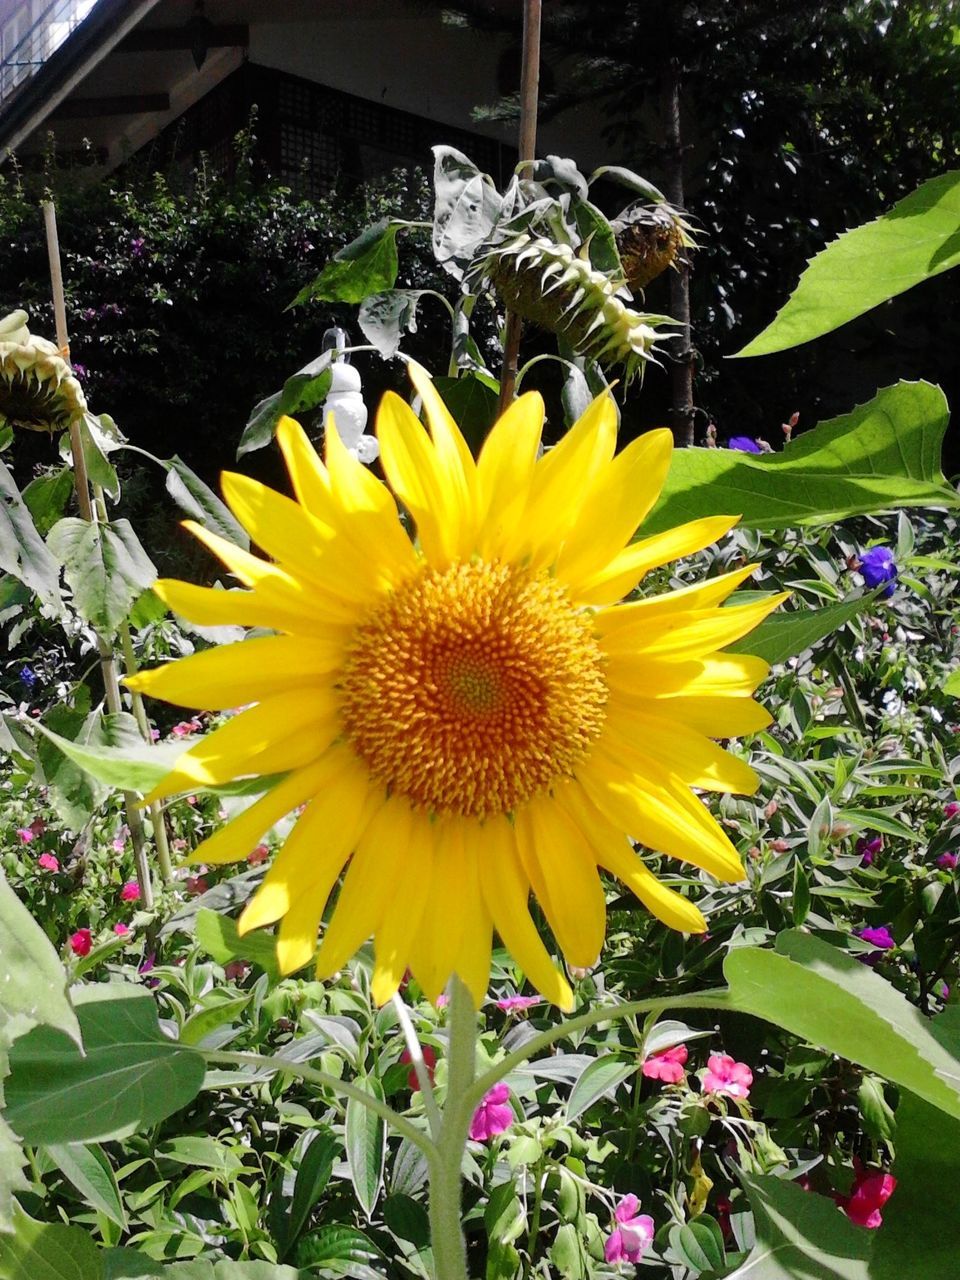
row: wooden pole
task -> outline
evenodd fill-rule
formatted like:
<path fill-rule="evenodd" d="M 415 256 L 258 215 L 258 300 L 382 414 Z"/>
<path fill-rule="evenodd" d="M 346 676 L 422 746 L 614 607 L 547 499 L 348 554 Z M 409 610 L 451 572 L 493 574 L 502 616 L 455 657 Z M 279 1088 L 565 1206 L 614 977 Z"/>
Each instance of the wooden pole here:
<path fill-rule="evenodd" d="M 692 341 L 690 298 L 690 265 L 685 253 L 681 253 L 676 269 L 670 272 L 670 315 L 680 324 L 679 350 L 672 349 L 671 377 L 672 381 L 672 430 L 676 446 L 691 446 L 694 442 L 694 366 L 695 358 Z M 664 71 L 661 86 L 661 115 L 664 138 L 666 180 L 664 185 L 667 198 L 676 208 L 684 208 L 683 150 L 680 111 L 680 71 L 676 62 L 672 60 Z"/>
<path fill-rule="evenodd" d="M 64 358 L 69 362 L 69 342 L 55 206 L 50 200 L 42 205 L 45 226 L 54 308 L 57 343 Z M 151 909 L 154 900 L 153 887 L 145 850 L 145 833 L 135 792 L 123 791 L 126 822 L 130 832 L 139 889 L 144 908 Z M 82 518 L 91 523 L 97 523 L 97 512 L 92 499 L 79 422 L 75 418 L 70 425 L 69 431 L 74 470 L 74 486 Z M 107 638 L 95 632 L 107 708 L 112 715 L 122 711 L 118 676 L 113 648 Z"/>
<path fill-rule="evenodd" d="M 524 176 L 535 157 L 540 63 L 541 0 L 524 0 L 519 146 L 520 175 Z M 518 362 L 522 320 L 513 310 L 507 310 L 504 337 L 504 352 L 500 383 L 499 412 L 503 412 L 513 400 Z"/>

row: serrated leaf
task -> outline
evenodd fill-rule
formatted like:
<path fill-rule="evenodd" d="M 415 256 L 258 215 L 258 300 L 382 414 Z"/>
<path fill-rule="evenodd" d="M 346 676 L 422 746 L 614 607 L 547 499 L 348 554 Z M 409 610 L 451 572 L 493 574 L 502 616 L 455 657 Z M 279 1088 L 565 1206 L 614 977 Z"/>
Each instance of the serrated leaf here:
<path fill-rule="evenodd" d="M 56 614 L 63 612 L 59 581 L 60 569 L 56 559 L 45 545 L 34 524 L 29 509 L 21 497 L 15 481 L 5 464 L 0 461 L 0 570 L 11 575 L 35 593 L 46 610 Z"/>
<path fill-rule="evenodd" d="M 108 523 L 91 522 L 68 516 L 56 524 L 48 536 L 48 545 L 63 565 L 65 576 L 73 594 L 74 606 L 84 619 L 103 634 L 112 635 L 128 615 L 135 601 L 157 579 L 157 572 L 129 522 L 123 519 Z"/>
<path fill-rule="evenodd" d="M 940 388 L 922 382 L 901 382 L 881 390 L 873 400 L 800 436 L 780 453 L 754 455 L 732 450 L 693 448 L 675 450 L 661 499 L 640 530 L 643 537 L 694 519 L 717 514 L 741 515 L 744 528 L 778 529 L 800 524 L 829 524 L 847 516 L 914 507 L 956 507 L 960 501 L 955 490 L 945 482 L 940 466 L 942 442 L 950 411 Z"/>
<path fill-rule="evenodd" d="M 838 630 L 876 602 L 878 592 L 870 592 L 835 604 L 816 609 L 791 609 L 788 605 L 766 619 L 747 636 L 728 647 L 727 651 L 759 656 L 772 665 L 784 662 L 796 656 Z"/>
<path fill-rule="evenodd" d="M 332 1225 L 320 1228 L 301 1239 L 296 1250 L 295 1258 L 297 1266 L 313 1268 L 324 1262 L 344 1261 L 361 1263 L 379 1257 L 379 1249 L 363 1232 L 349 1226 Z"/>
<path fill-rule="evenodd" d="M 457 279 L 462 278 L 476 250 L 494 228 L 502 206 L 501 198 L 489 177 L 482 174 L 468 157 L 454 148 L 446 146 L 434 146 L 433 151 L 435 159 L 434 183 L 435 195 L 434 222 L 432 242 L 435 256 L 442 267 Z"/>
<path fill-rule="evenodd" d="M 94 778 L 108 786 L 147 793 L 170 771 L 174 761 L 184 748 L 178 742 L 151 746 L 145 743 L 130 716 L 124 712 L 114 716 L 100 716 L 103 728 L 97 739 L 85 742 L 71 741 L 38 722 L 34 727 L 67 757 Z M 135 736 L 129 731 L 130 722 L 134 725 Z M 120 740 L 124 745 L 112 745 Z"/>
<path fill-rule="evenodd" d="M 332 261 L 327 264 L 313 282 L 301 289 L 290 306 L 299 306 L 310 300 L 320 300 L 332 302 L 359 303 L 372 294 L 394 287 L 398 272 L 398 260 L 396 236 L 400 224 L 394 220 L 382 219 L 370 227 L 336 253 Z"/>
<path fill-rule="evenodd" d="M 11 1070 L 6 1089 L 6 1118 L 26 1142 L 40 1145 L 103 1140 L 126 1136 L 157 1122 L 191 1101 L 202 1085 L 205 1060 L 193 1050 L 167 1038 L 160 1029 L 153 997 L 138 988 L 115 983 L 81 988 L 74 999 L 85 1052 L 84 1056 L 62 1031 L 40 1026 L 16 1041 L 10 1054 Z"/>
<path fill-rule="evenodd" d="M 204 527 L 242 548 L 249 549 L 249 538 L 245 531 L 226 506 L 215 493 L 175 454 L 166 464 L 166 489 L 179 507 Z"/>
<path fill-rule="evenodd" d="M 960 170 L 931 179 L 876 220 L 843 233 L 810 261 L 796 288 L 773 322 L 736 355 L 741 357 L 763 355 L 798 346 L 831 331 L 924 280 L 960 265 Z"/>
<path fill-rule="evenodd" d="M 353 1097 L 347 1100 L 345 1130 L 346 1154 L 351 1180 L 360 1206 L 367 1217 L 371 1217 L 381 1190 L 386 1149 L 386 1132 L 383 1120 L 368 1107 Z M 378 1080 L 371 1077 L 357 1077 L 356 1085 L 382 1100 L 384 1094 Z"/>
<path fill-rule="evenodd" d="M 36 477 L 23 490 L 22 497 L 31 514 L 39 534 L 43 537 L 63 515 L 74 492 L 73 474 L 67 466 L 58 471 Z"/>

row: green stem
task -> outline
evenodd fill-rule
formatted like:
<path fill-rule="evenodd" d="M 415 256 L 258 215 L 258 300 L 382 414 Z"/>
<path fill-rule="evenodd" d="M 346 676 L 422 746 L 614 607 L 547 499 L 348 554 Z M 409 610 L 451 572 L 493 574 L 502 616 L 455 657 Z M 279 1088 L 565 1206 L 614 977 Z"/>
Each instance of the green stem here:
<path fill-rule="evenodd" d="M 325 1087 L 359 1102 L 373 1111 L 400 1135 L 410 1141 L 430 1159 L 435 1155 L 434 1145 L 423 1131 L 370 1093 L 336 1077 L 302 1064 L 258 1054 L 199 1050 L 207 1062 L 242 1066 L 247 1065 L 274 1072 L 292 1075 L 306 1082 Z"/>
<path fill-rule="evenodd" d="M 544 1167 L 544 1159 L 541 1155 L 535 1166 L 535 1181 L 534 1202 L 531 1215 L 524 1262 L 524 1275 L 532 1274 L 533 1260 L 540 1228 L 543 1192 L 546 1178 L 546 1171 Z"/>
<path fill-rule="evenodd" d="M 456 975 L 451 983 L 447 1089 L 439 1138 L 430 1156 L 430 1198 L 429 1211 L 435 1280 L 468 1280 L 466 1251 L 461 1222 L 461 1169 L 473 1110 L 471 1085 L 474 1079 L 476 1046 L 476 1012 L 470 994 Z"/>
<path fill-rule="evenodd" d="M 472 1112 L 485 1094 L 500 1080 L 535 1055 L 559 1040 L 603 1022 L 650 1012 L 660 1012 L 675 1008 L 723 1009 L 730 1008 L 728 988 L 719 988 L 705 993 L 656 998 L 610 1006 L 601 1006 L 550 1028 L 534 1037 L 521 1048 L 508 1055 L 475 1081 L 469 1090 L 466 1101 Z"/>
<path fill-rule="evenodd" d="M 436 1140 L 440 1132 L 441 1119 L 429 1074 L 423 1055 L 422 1048 L 405 1005 L 400 995 L 396 992 L 392 1001 L 405 1040 L 424 1104 L 432 1138 Z"/>
<path fill-rule="evenodd" d="M 164 812 L 159 802 L 153 801 L 149 807 L 161 876 L 165 883 L 170 884 L 174 878 Z M 120 627 L 121 646 L 127 675 L 137 674 L 138 666 L 128 622 L 124 621 Z M 152 743 L 150 724 L 147 716 L 142 697 L 138 692 L 132 692 L 131 699 L 133 714 L 145 743 Z"/>

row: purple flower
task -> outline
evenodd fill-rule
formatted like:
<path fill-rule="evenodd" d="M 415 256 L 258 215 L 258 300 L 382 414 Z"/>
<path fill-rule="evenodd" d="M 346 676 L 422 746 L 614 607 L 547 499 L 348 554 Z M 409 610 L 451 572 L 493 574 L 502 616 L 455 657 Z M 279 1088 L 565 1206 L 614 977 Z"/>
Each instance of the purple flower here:
<path fill-rule="evenodd" d="M 875 858 L 881 851 L 883 847 L 883 837 L 878 835 L 870 839 L 864 836 L 858 839 L 856 843 L 856 852 L 860 857 L 862 866 L 871 866 Z"/>
<path fill-rule="evenodd" d="M 73 363 L 71 366 L 71 370 L 75 377 L 82 381 L 87 378 L 88 372 L 87 367 L 80 363 Z"/>
<path fill-rule="evenodd" d="M 887 926 L 879 927 L 866 927 L 857 932 L 856 936 L 882 950 L 894 949 L 896 944 Z"/>
<path fill-rule="evenodd" d="M 867 586 L 873 588 L 887 584 L 882 594 L 882 598 L 888 598 L 893 595 L 898 574 L 897 566 L 891 549 L 884 546 L 876 546 L 869 549 L 861 558 L 860 571 Z"/>
<path fill-rule="evenodd" d="M 131 256 L 135 258 L 141 257 L 144 251 L 145 241 L 142 237 L 137 237 L 130 240 Z"/>
<path fill-rule="evenodd" d="M 955 852 L 945 852 L 936 859 L 937 866 L 942 869 L 951 871 L 956 870 L 960 856 Z"/>
<path fill-rule="evenodd" d="M 30 666 L 25 665 L 20 669 L 19 678 L 21 682 L 28 690 L 32 690 L 36 685 L 38 678 L 36 674 Z"/>
<path fill-rule="evenodd" d="M 729 439 L 727 447 L 732 450 L 759 454 L 762 450 L 755 440 L 745 436 L 734 436 Z"/>
<path fill-rule="evenodd" d="M 513 1109 L 509 1102 L 510 1094 L 509 1086 L 501 1082 L 495 1085 L 485 1094 L 472 1118 L 469 1133 L 470 1138 L 475 1141 L 489 1141 L 510 1127 L 515 1118 Z"/>

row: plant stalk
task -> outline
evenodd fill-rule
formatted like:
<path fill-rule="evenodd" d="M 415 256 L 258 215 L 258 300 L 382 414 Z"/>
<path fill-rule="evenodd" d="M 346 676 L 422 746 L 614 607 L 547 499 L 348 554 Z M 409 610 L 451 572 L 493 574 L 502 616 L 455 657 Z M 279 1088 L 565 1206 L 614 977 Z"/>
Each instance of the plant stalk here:
<path fill-rule="evenodd" d="M 46 235 L 54 310 L 57 343 L 65 359 L 69 361 L 69 343 L 55 206 L 51 200 L 42 204 Z M 123 790 L 125 816 L 133 847 L 137 880 L 144 909 L 150 909 L 154 903 L 153 885 L 146 856 L 144 830 L 136 793 Z M 92 501 L 79 421 L 72 420 L 69 428 L 75 491 L 82 518 L 90 523 L 97 523 L 97 515 Z M 108 639 L 95 631 L 107 709 L 110 714 L 118 714 L 122 709 L 114 651 Z"/>
<path fill-rule="evenodd" d="M 468 1280 L 466 1250 L 461 1223 L 461 1170 L 474 1104 L 470 1101 L 475 1072 L 476 1038 L 476 1013 L 470 993 L 455 975 L 451 983 L 447 1090 L 439 1137 L 429 1157 L 429 1211 L 435 1280 Z"/>

